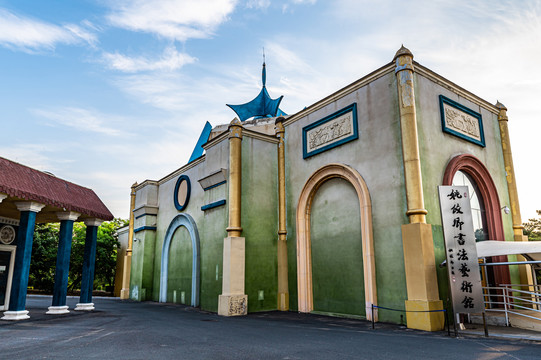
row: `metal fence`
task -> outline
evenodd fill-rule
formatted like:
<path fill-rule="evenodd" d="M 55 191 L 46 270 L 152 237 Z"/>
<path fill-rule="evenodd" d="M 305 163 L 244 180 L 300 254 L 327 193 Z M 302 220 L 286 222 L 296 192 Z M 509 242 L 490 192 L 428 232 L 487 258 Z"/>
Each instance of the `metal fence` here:
<path fill-rule="evenodd" d="M 541 304 L 540 300 L 541 292 L 541 285 L 503 284 L 497 287 L 483 287 L 484 298 L 485 302 L 485 308 L 487 312 L 500 312 L 505 313 L 506 326 L 509 326 L 509 315 L 511 314 L 537 320 L 541 320 Z"/>

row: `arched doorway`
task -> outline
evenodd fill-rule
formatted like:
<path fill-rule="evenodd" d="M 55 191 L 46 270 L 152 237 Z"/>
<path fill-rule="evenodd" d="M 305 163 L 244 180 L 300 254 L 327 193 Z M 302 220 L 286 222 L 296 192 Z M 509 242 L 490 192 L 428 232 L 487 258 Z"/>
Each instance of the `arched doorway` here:
<path fill-rule="evenodd" d="M 199 306 L 200 270 L 200 257 L 199 234 L 195 222 L 191 216 L 187 214 L 181 213 L 176 216 L 171 222 L 166 232 L 162 250 L 160 280 L 160 302 L 167 302 L 168 275 L 170 250 L 173 237 L 178 228 L 185 227 L 189 234 L 192 244 L 192 259 L 191 294 L 190 305 L 195 307 Z"/>
<path fill-rule="evenodd" d="M 472 199 L 472 215 L 474 219 L 474 225 L 477 232 L 476 237 L 476 241 L 491 240 L 505 241 L 500 202 L 496 187 L 488 170 L 480 160 L 473 156 L 468 154 L 463 154 L 454 157 L 448 164 L 444 174 L 443 185 L 467 185 L 470 189 L 470 193 L 474 192 Z M 492 266 L 487 270 L 489 273 L 489 280 L 494 282 L 488 285 L 498 286 L 501 284 L 510 284 L 510 276 L 508 266 Z M 507 262 L 507 256 L 492 257 L 492 262 Z"/>
<path fill-rule="evenodd" d="M 372 304 L 377 305 L 377 298 L 373 242 L 372 227 L 371 202 L 367 186 L 359 173 L 348 165 L 340 164 L 329 164 L 317 170 L 307 181 L 300 195 L 297 211 L 296 221 L 297 225 L 297 270 L 298 292 L 298 304 L 300 312 L 310 312 L 314 310 L 312 266 L 311 218 L 312 206 L 317 192 L 326 182 L 332 179 L 339 179 L 344 180 L 353 186 L 354 193 L 357 195 L 361 228 L 362 258 L 362 269 L 359 269 L 358 274 L 363 274 L 365 312 L 368 319 L 371 319 L 371 312 L 366 310 L 371 308 Z"/>

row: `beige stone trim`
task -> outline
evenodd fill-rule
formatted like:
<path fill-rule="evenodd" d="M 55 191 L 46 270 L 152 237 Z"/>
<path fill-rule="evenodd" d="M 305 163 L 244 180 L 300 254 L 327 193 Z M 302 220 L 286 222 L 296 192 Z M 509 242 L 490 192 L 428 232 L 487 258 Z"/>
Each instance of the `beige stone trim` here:
<path fill-rule="evenodd" d="M 205 154 L 199 158 L 191 162 L 176 170 L 172 173 L 164 177 L 158 181 L 152 181 L 152 184 L 159 185 L 160 185 L 184 173 L 190 169 L 193 168 L 202 163 L 205 162 L 206 156 Z M 136 189 L 137 192 L 140 188 L 139 185 Z"/>
<path fill-rule="evenodd" d="M 243 131 L 243 136 L 244 136 L 248 137 L 267 142 L 275 144 L 279 144 L 279 139 L 273 136 L 265 134 L 259 132 L 244 128 Z"/>
<path fill-rule="evenodd" d="M 332 103 L 357 90 L 386 75 L 391 74 L 394 70 L 394 62 L 385 65 L 356 81 L 306 108 L 290 116 L 284 121 L 284 126 L 288 126 L 311 113 L 316 111 Z"/>
<path fill-rule="evenodd" d="M 348 165 L 333 163 L 319 168 L 307 181 L 302 191 L 298 202 L 296 219 L 297 231 L 297 268 L 298 300 L 299 312 L 309 312 L 313 310 L 312 272 L 310 226 L 311 203 L 319 187 L 328 180 L 334 178 L 341 178 L 351 183 L 355 190 L 359 199 L 362 234 L 363 264 L 363 269 L 365 292 L 366 314 L 367 319 L 371 320 L 371 304 L 377 305 L 377 294 L 372 224 L 371 203 L 368 189 L 364 180 L 358 172 Z M 377 319 L 377 312 L 374 317 Z"/>
<path fill-rule="evenodd" d="M 20 212 L 25 211 L 30 211 L 38 213 L 47 205 L 36 202 L 30 201 L 26 201 L 28 202 L 16 202 L 14 203 L 17 208 Z"/>
<path fill-rule="evenodd" d="M 57 216 L 60 221 L 74 221 L 78 219 L 81 214 L 76 212 L 68 211 L 64 212 L 57 212 Z"/>
<path fill-rule="evenodd" d="M 415 61 L 413 61 L 415 68 L 415 73 L 422 76 L 439 85 L 447 89 L 494 114 L 498 115 L 499 110 L 496 106 L 481 98 L 463 88 L 440 75 L 425 67 Z"/>

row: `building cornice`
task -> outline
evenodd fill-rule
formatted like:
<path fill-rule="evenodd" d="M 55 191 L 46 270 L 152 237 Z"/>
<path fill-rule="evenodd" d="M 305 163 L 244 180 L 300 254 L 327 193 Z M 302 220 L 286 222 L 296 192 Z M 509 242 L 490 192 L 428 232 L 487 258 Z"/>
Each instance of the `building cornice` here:
<path fill-rule="evenodd" d="M 353 92 L 386 75 L 394 73 L 395 67 L 394 61 L 389 63 L 345 87 L 326 97 L 302 110 L 290 116 L 283 122 L 285 127 L 293 123 L 309 114 L 322 108 L 334 102 L 348 94 Z"/>
<path fill-rule="evenodd" d="M 272 143 L 277 144 L 279 143 L 279 139 L 274 136 L 269 135 L 265 134 L 245 128 L 243 130 L 243 136 L 249 137 L 263 141 L 269 142 Z"/>
<path fill-rule="evenodd" d="M 497 115 L 499 114 L 499 109 L 496 105 L 492 104 L 485 100 L 470 92 L 447 79 L 431 70 L 414 61 L 415 70 L 414 73 L 420 75 L 457 94 L 471 102 Z"/>
<path fill-rule="evenodd" d="M 161 179 L 157 182 L 157 185 L 160 185 L 176 177 L 190 169 L 204 162 L 205 160 L 205 155 L 202 155 L 202 156 L 195 160 L 185 165 L 166 176 Z"/>

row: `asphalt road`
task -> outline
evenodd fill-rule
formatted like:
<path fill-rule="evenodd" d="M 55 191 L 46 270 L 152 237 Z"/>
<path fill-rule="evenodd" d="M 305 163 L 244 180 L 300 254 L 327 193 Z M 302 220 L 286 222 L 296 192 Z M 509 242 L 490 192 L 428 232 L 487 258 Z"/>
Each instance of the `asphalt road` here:
<path fill-rule="evenodd" d="M 448 337 L 446 332 L 436 333 L 420 332 L 389 324 L 378 324 L 373 331 L 369 322 L 305 314 L 272 312 L 252 314 L 244 317 L 227 318 L 180 305 L 147 302 L 139 303 L 114 299 L 94 299 L 96 310 L 92 312 L 73 312 L 65 315 L 44 315 L 51 298 L 30 296 L 26 302 L 32 319 L 16 322 L 0 321 L 0 359 L 403 359 L 541 359 L 541 343 L 526 341 L 512 341 L 477 337 L 461 338 Z M 79 299 L 69 298 L 68 304 L 72 309 Z"/>

